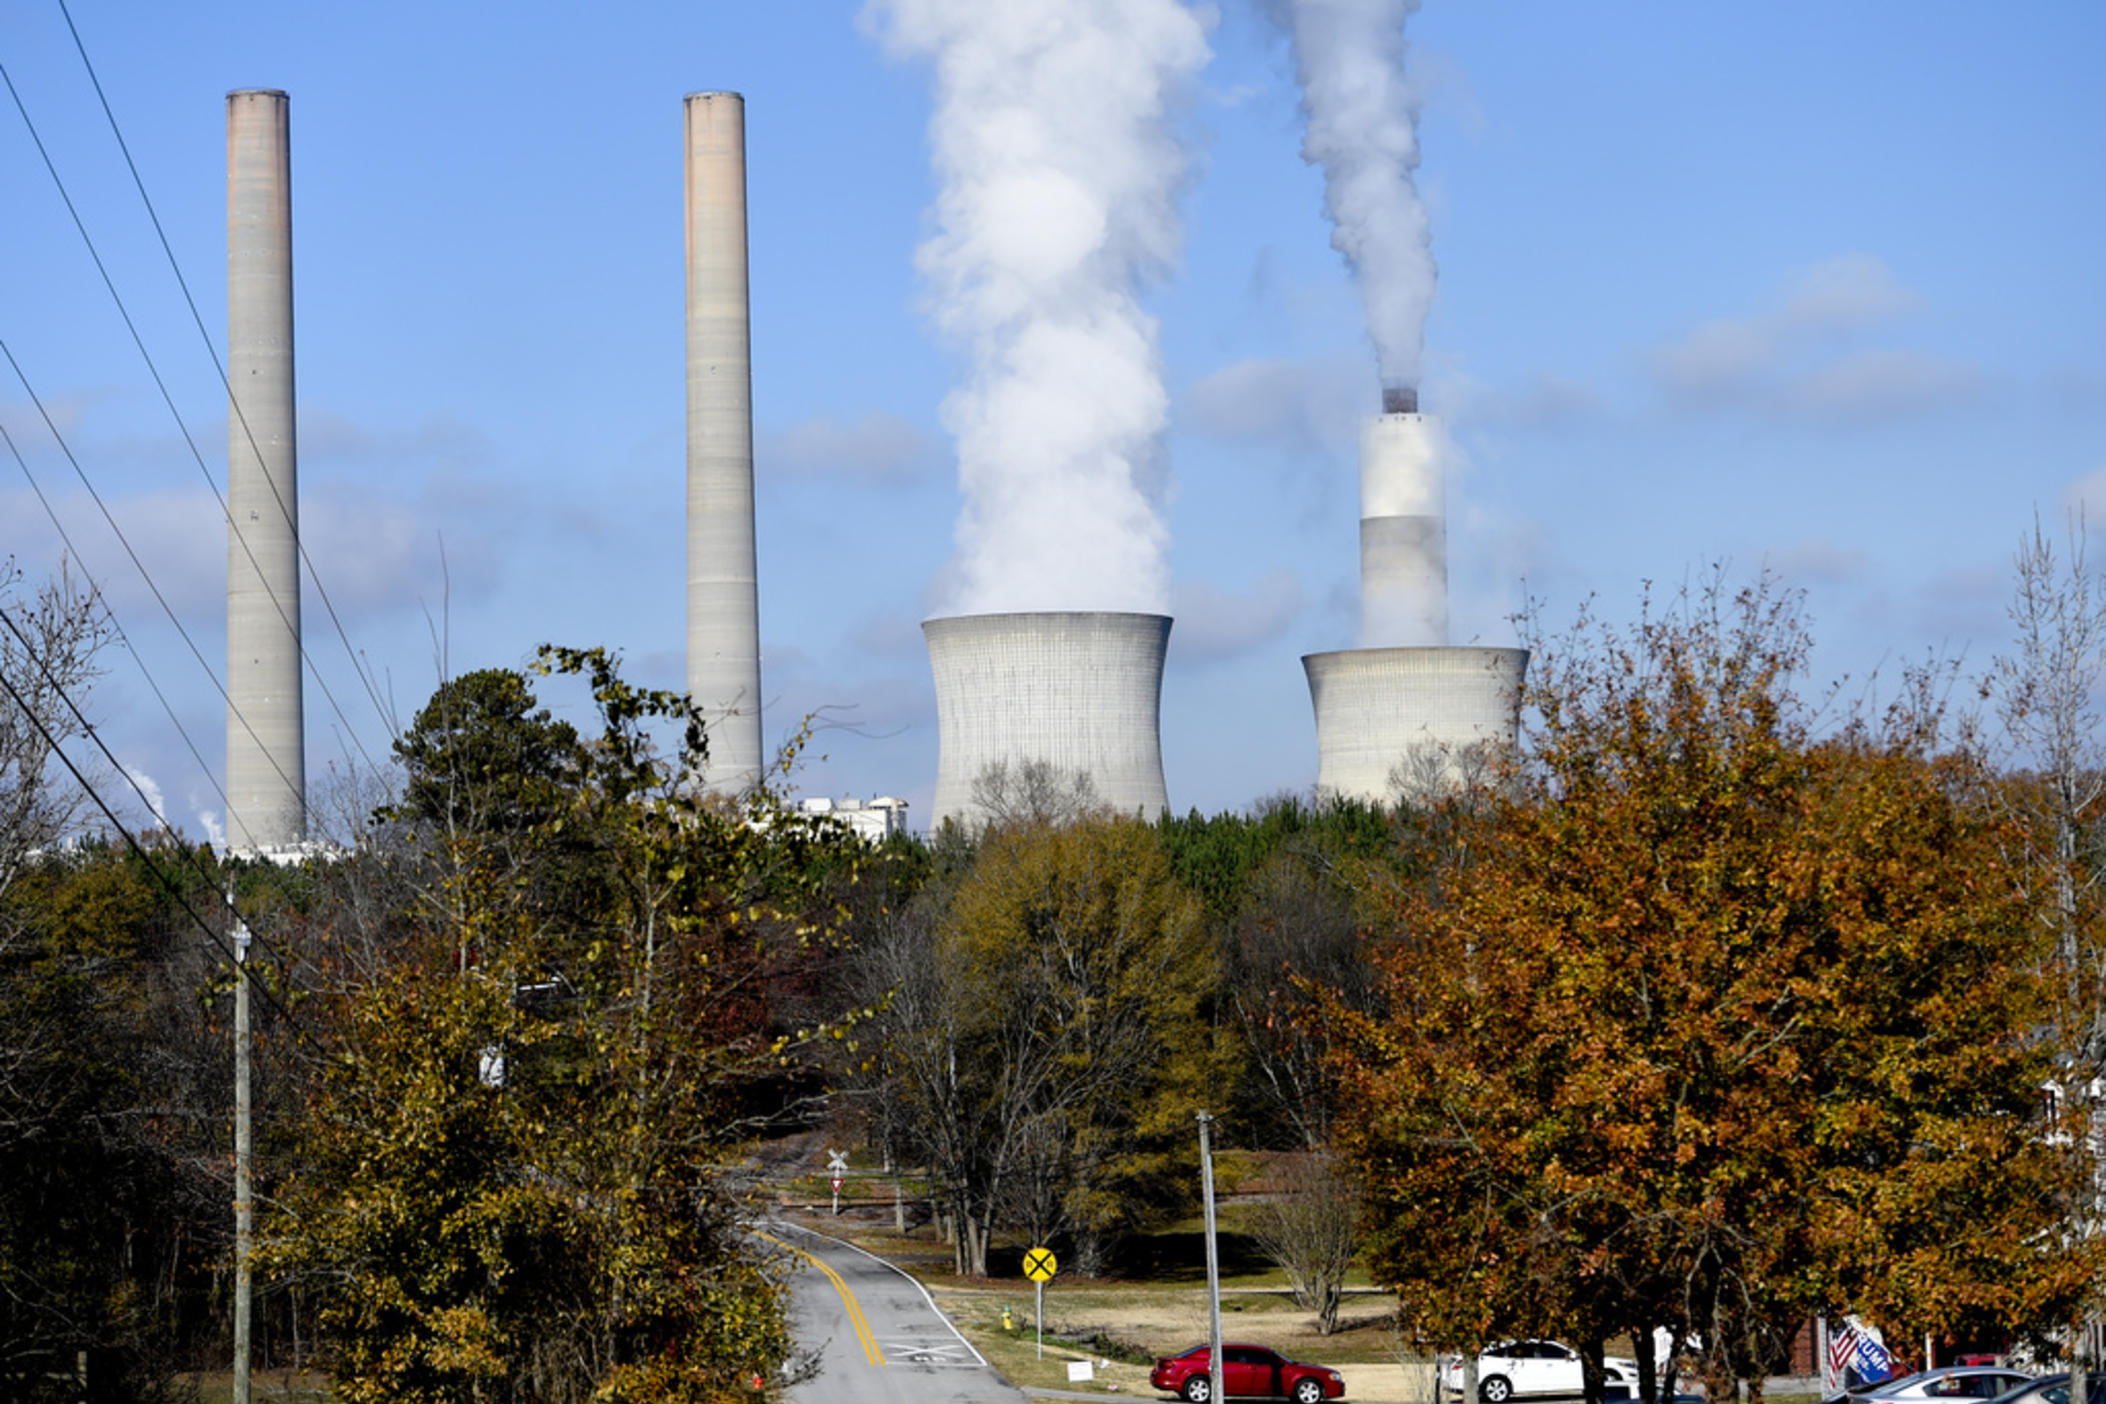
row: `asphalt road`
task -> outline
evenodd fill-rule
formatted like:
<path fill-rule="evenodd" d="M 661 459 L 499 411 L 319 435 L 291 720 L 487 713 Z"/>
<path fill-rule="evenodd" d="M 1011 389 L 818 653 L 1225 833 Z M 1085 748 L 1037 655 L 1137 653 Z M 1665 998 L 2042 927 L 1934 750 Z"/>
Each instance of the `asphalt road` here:
<path fill-rule="evenodd" d="M 800 1350 L 817 1352 L 820 1369 L 815 1377 L 792 1386 L 785 1398 L 794 1404 L 1023 1404 L 1024 1394 L 1003 1380 L 941 1314 L 921 1286 L 898 1269 L 842 1241 L 795 1225 L 771 1224 L 766 1234 L 792 1251 L 802 1264 L 793 1277 L 793 1329 Z"/>

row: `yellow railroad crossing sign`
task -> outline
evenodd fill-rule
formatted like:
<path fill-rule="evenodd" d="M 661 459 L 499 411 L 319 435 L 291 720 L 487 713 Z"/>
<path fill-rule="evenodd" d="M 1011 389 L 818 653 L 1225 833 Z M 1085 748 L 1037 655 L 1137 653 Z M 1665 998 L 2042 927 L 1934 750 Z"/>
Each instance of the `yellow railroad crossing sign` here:
<path fill-rule="evenodd" d="M 1052 1279 L 1057 1274 L 1057 1259 L 1050 1249 L 1036 1246 L 1025 1254 L 1023 1260 L 1024 1275 L 1033 1282 L 1043 1283 Z"/>

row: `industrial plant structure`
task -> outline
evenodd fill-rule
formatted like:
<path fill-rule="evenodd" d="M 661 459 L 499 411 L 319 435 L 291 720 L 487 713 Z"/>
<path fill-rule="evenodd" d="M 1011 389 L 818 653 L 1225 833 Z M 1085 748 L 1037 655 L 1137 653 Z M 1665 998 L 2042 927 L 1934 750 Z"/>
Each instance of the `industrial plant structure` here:
<path fill-rule="evenodd" d="M 754 495 L 743 97 L 735 92 L 704 92 L 685 98 L 685 160 L 687 387 L 687 682 L 689 698 L 704 717 L 710 754 L 704 784 L 715 793 L 742 794 L 759 782 L 763 768 Z"/>
<path fill-rule="evenodd" d="M 1421 799 L 1463 783 L 1488 749 L 1513 746 L 1518 736 L 1520 694 L 1527 660 L 1525 649 L 1448 646 L 1443 444 L 1437 423 L 1420 413 L 1415 389 L 1391 386 L 1384 391 L 1382 415 L 1367 425 L 1361 440 L 1362 649 L 1309 654 L 1302 659 L 1314 706 L 1318 743 L 1318 789 L 1321 794 L 1387 804 L 1402 798 Z"/>
<path fill-rule="evenodd" d="M 230 852 L 253 854 L 288 848 L 304 840 L 306 828 L 298 508 L 296 461 L 289 126 L 289 98 L 280 90 L 239 90 L 227 96 L 227 192 L 229 451 L 228 491 L 226 846 Z"/>
<path fill-rule="evenodd" d="M 1161 758 L 1159 715 L 1161 680 L 1172 620 L 1164 615 L 1117 612 L 1018 612 L 938 617 L 923 622 L 937 697 L 940 757 L 930 823 L 953 819 L 974 827 L 1000 816 L 988 807 L 985 783 L 998 774 L 1017 775 L 1034 766 L 1070 786 L 1085 779 L 1093 800 L 1116 812 L 1154 819 L 1168 808 Z"/>

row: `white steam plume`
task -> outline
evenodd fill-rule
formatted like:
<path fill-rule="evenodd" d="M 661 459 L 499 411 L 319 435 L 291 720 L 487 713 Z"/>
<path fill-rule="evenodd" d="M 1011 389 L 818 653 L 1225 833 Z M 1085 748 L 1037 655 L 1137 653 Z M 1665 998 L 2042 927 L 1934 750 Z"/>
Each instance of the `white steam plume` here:
<path fill-rule="evenodd" d="M 1436 285 L 1429 222 L 1412 178 L 1420 159 L 1416 128 L 1420 100 L 1404 76 L 1404 23 L 1419 7 L 1419 0 L 1280 0 L 1293 45 L 1306 118 L 1303 155 L 1323 169 L 1333 243 L 1355 270 L 1384 388 L 1418 386 L 1424 327 Z"/>
<path fill-rule="evenodd" d="M 1203 19 L 1175 0 L 873 0 L 863 16 L 896 55 L 930 58 L 935 70 L 932 158 L 940 181 L 934 234 L 917 253 L 935 323 L 971 353 L 970 377 L 944 404 L 944 421 L 956 439 L 965 506 L 957 528 L 953 607 L 960 612 L 1060 609 L 1163 611 L 1167 605 L 1166 532 L 1158 512 L 1168 400 L 1162 381 L 1155 321 L 1137 302 L 1142 283 L 1173 268 L 1181 243 L 1175 200 L 1189 162 L 1170 125 L 1179 91 L 1209 58 Z"/>

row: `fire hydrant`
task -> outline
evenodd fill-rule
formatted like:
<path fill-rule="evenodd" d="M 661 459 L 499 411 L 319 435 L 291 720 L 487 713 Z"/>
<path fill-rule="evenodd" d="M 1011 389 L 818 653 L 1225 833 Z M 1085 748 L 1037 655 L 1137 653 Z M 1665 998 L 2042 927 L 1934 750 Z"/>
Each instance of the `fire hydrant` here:
<path fill-rule="evenodd" d="M 1015 1324 L 1010 1307 L 1005 1304 L 1002 1309 L 1001 1316 L 1001 1324 L 1005 1332 L 1014 1332 Z"/>

